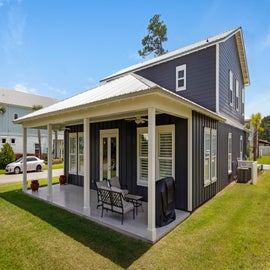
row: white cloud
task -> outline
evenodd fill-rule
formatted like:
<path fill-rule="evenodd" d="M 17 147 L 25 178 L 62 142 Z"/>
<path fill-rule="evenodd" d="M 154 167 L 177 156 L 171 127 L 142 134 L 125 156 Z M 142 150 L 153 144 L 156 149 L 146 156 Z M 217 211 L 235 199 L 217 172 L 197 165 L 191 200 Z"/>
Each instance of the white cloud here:
<path fill-rule="evenodd" d="M 23 92 L 27 93 L 36 94 L 38 93 L 38 90 L 34 88 L 28 87 L 22 83 L 18 83 L 16 84 L 15 84 L 13 88 L 14 88 L 14 90 Z"/>
<path fill-rule="evenodd" d="M 43 88 L 44 87 L 48 89 L 46 90 L 52 91 L 50 92 L 55 92 L 61 95 L 66 96 L 68 93 L 68 91 L 54 87 L 45 82 L 41 84 Z"/>

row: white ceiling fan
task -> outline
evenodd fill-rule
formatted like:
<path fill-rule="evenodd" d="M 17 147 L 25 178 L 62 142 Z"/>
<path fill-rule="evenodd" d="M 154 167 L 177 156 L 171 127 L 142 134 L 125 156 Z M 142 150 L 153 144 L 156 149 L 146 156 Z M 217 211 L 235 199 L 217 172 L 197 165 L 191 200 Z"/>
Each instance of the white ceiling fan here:
<path fill-rule="evenodd" d="M 135 122 L 137 125 L 142 124 L 143 124 L 149 120 L 146 118 L 141 117 L 140 115 L 136 115 L 136 116 L 132 118 L 126 119 L 128 121 L 135 121 Z"/>

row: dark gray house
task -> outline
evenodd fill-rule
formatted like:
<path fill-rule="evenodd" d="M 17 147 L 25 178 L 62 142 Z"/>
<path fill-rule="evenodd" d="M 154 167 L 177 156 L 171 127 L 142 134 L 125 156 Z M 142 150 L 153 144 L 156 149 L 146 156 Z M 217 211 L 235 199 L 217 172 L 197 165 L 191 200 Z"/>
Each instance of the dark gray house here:
<path fill-rule="evenodd" d="M 148 206 L 147 230 L 148 240 L 156 241 L 155 210 L 155 181 L 169 175 L 175 179 L 176 195 L 176 209 L 190 212 L 197 208 L 229 184 L 236 174 L 237 161 L 245 155 L 246 147 L 246 140 L 244 124 L 244 111 L 245 107 L 244 88 L 250 84 L 249 75 L 242 32 L 242 28 L 236 28 L 205 40 L 127 68 L 104 78 L 100 86 L 18 119 L 16 123 L 22 124 L 25 131 L 25 144 L 27 144 L 27 128 L 46 128 L 50 138 L 52 129 L 65 129 L 65 174 L 68 179 L 68 183 L 84 187 L 84 208 L 87 212 L 90 208 L 89 199 L 90 190 L 95 189 L 95 181 L 119 176 L 121 182 L 131 193 L 142 195 Z M 49 186 L 48 193 L 52 192 L 50 186 L 51 170 L 49 170 Z M 24 190 L 26 190 L 26 175 L 24 181 Z"/>

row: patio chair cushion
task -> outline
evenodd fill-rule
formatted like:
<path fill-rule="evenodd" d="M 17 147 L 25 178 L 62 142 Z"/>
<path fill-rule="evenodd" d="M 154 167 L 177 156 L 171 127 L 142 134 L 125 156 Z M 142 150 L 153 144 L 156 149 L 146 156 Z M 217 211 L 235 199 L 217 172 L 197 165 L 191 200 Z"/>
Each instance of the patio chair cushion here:
<path fill-rule="evenodd" d="M 113 187 L 117 188 L 123 191 L 124 193 L 124 197 L 127 193 L 128 194 L 129 191 L 126 189 L 121 189 L 121 185 L 119 179 L 119 177 L 117 176 L 112 178 L 109 180 L 109 183 L 112 188 Z"/>

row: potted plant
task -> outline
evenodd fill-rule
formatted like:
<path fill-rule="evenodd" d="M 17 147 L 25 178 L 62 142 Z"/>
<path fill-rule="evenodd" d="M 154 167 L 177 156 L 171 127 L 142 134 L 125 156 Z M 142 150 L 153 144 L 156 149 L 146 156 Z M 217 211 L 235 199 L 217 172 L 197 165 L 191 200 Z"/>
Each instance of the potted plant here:
<path fill-rule="evenodd" d="M 60 175 L 59 180 L 59 181 L 61 185 L 66 183 L 66 176 L 65 175 Z"/>
<path fill-rule="evenodd" d="M 32 191 L 37 191 L 39 187 L 39 183 L 38 180 L 32 180 L 31 183 L 31 187 Z"/>

